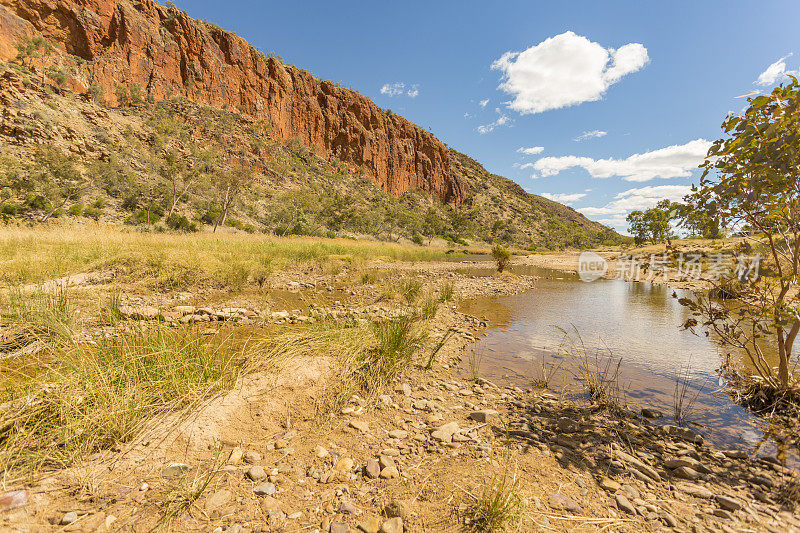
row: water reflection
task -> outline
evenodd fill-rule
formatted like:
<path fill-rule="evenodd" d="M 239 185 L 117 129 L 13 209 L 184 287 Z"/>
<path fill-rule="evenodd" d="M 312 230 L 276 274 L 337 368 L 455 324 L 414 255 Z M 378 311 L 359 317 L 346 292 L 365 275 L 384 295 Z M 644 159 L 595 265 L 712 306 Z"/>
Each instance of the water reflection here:
<path fill-rule="evenodd" d="M 711 338 L 685 331 L 680 327 L 690 315 L 673 295 L 673 289 L 662 286 L 607 280 L 585 283 L 576 281 L 578 277 L 528 266 L 524 273 L 540 276 L 536 290 L 522 295 L 484 298 L 462 303 L 462 311 L 488 320 L 493 325 L 486 336 L 473 346 L 467 358 L 479 361 L 482 375 L 525 385 L 547 373 L 552 373 L 550 388 L 577 392 L 581 390 L 574 360 L 557 349 L 564 339 L 563 330 L 579 332 L 581 340 L 589 352 L 602 358 L 623 359 L 619 378 L 629 405 L 657 409 L 668 415 L 663 422 L 672 423 L 677 378 L 685 373 L 688 399 L 693 400 L 689 418 L 708 439 L 720 446 L 743 446 L 763 453 L 776 454 L 776 441 L 757 417 L 731 401 L 717 372 L 725 354 Z M 677 298 L 691 296 L 688 291 L 675 290 Z M 486 275 L 476 271 L 467 271 L 474 275 Z"/>

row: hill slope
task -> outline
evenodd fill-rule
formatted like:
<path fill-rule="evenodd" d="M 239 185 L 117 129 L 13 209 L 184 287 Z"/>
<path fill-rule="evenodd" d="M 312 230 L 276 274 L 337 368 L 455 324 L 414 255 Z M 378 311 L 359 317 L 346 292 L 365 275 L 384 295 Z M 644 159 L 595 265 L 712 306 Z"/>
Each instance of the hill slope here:
<path fill-rule="evenodd" d="M 355 233 L 388 238 L 438 236 L 457 241 L 467 237 L 489 241 L 501 239 L 522 245 L 579 246 L 620 239 L 616 233 L 566 207 L 527 193 L 510 181 L 487 172 L 475 161 L 446 147 L 430 133 L 379 107 L 363 96 L 258 52 L 236 35 L 149 0 L 0 0 L 0 59 L 7 59 L 0 82 L 0 143 L 3 147 L 6 188 L 3 209 L 7 216 L 37 219 L 71 213 L 148 225 L 173 213 L 168 225 L 184 229 L 201 222 L 283 233 Z M 72 188 L 54 171 L 65 166 L 74 170 Z"/>

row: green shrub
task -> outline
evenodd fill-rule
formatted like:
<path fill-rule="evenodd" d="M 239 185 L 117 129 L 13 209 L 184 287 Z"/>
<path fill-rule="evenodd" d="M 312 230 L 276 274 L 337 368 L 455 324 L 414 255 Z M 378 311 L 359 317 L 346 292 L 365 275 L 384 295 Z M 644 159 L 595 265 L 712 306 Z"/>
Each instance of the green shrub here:
<path fill-rule="evenodd" d="M 196 224 L 192 222 L 185 216 L 174 213 L 168 217 L 165 222 L 169 228 L 177 231 L 190 232 L 196 232 L 198 229 Z"/>
<path fill-rule="evenodd" d="M 84 207 L 82 203 L 78 203 L 73 205 L 68 209 L 68 214 L 71 216 L 77 217 L 82 215 L 84 210 Z"/>
<path fill-rule="evenodd" d="M 509 250 L 502 245 L 498 243 L 493 247 L 492 251 L 492 255 L 497 262 L 497 266 L 498 272 L 502 273 L 505 269 L 510 261 L 511 257 Z"/>
<path fill-rule="evenodd" d="M 92 218 L 90 219 L 98 220 L 102 214 L 102 209 L 92 206 L 83 208 L 83 216 L 87 218 Z"/>

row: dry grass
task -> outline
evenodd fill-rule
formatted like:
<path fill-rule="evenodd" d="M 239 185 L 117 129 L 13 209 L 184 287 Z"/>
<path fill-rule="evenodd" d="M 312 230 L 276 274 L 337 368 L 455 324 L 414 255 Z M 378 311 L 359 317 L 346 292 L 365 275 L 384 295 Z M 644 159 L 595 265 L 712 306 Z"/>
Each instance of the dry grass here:
<path fill-rule="evenodd" d="M 204 494 L 224 465 L 224 458 L 218 449 L 210 468 L 204 471 L 196 470 L 193 475 L 178 476 L 173 482 L 172 486 L 161 504 L 162 510 L 162 525 L 173 530 L 173 522 L 178 519 Z"/>
<path fill-rule="evenodd" d="M 230 336 L 206 336 L 191 328 L 175 329 L 159 326 L 152 329 L 127 332 L 108 338 L 98 337 L 89 342 L 59 347 L 46 354 L 17 366 L 6 364 L 1 368 L 0 405 L 0 469 L 4 472 L 26 472 L 32 475 L 47 467 L 65 467 L 96 451 L 133 438 L 147 422 L 158 415 L 183 409 L 233 385 L 244 361 L 244 347 Z"/>
<path fill-rule="evenodd" d="M 333 369 L 326 384 L 326 390 L 317 407 L 319 414 L 326 414 L 337 410 L 355 394 L 373 398 L 412 366 L 413 359 L 425 340 L 425 335 L 414 317 L 409 316 L 375 322 L 369 325 L 356 325 L 345 320 L 321 322 L 303 330 L 283 334 L 267 352 L 269 356 L 282 359 L 297 359 L 317 357 L 332 357 Z"/>
<path fill-rule="evenodd" d="M 51 226 L 33 229 L 16 227 L 0 228 L 0 280 L 12 286 L 38 283 L 84 272 L 115 272 L 117 282 L 145 283 L 155 290 L 182 289 L 201 284 L 220 286 L 239 286 L 250 282 L 263 284 L 272 272 L 297 263 L 328 271 L 349 264 L 375 259 L 394 260 L 433 260 L 446 257 L 443 249 L 344 239 L 326 239 L 307 237 L 278 237 L 263 235 L 233 234 L 217 235 L 205 233 L 189 234 L 142 233 L 133 229 L 108 226 Z"/>
<path fill-rule="evenodd" d="M 439 297 L 442 302 L 449 302 L 454 299 L 455 287 L 454 283 L 451 281 L 443 281 L 439 288 Z"/>
<path fill-rule="evenodd" d="M 564 340 L 560 348 L 574 363 L 576 368 L 575 373 L 577 378 L 583 385 L 589 399 L 610 408 L 619 407 L 622 402 L 622 396 L 619 381 L 619 372 L 622 360 L 615 360 L 609 349 L 607 354 L 603 353 L 598 349 L 593 350 L 587 347 L 577 329 L 571 334 L 565 330 L 557 327 L 564 335 Z"/>
<path fill-rule="evenodd" d="M 467 530 L 479 533 L 493 533 L 506 530 L 510 527 L 519 523 L 522 517 L 523 505 L 522 499 L 519 495 L 516 479 L 507 472 L 499 476 L 484 481 L 480 494 L 476 495 L 469 494 L 470 499 L 463 514 L 464 523 Z"/>
<path fill-rule="evenodd" d="M 694 405 L 703 388 L 696 389 L 692 395 L 691 391 L 692 387 L 691 378 L 691 367 L 687 365 L 681 367 L 676 377 L 676 381 L 673 396 L 673 416 L 677 425 L 684 426 L 688 423 L 694 412 Z"/>

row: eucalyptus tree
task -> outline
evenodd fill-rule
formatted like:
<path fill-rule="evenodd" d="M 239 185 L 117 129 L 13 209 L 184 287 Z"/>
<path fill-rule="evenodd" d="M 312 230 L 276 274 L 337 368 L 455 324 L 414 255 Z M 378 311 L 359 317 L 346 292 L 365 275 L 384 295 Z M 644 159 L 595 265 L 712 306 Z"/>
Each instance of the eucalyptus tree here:
<path fill-rule="evenodd" d="M 795 342 L 800 331 L 800 286 L 797 281 L 800 270 L 800 85 L 794 76 L 791 81 L 773 89 L 770 94 L 750 98 L 748 108 L 742 114 L 730 114 L 721 125 L 726 137 L 713 143 L 702 166 L 704 171 L 699 185 L 687 199 L 690 209 L 710 214 L 724 226 L 746 230 L 745 237 L 756 250 L 764 254 L 759 276 L 754 259 L 741 256 L 733 262 L 732 280 L 726 283 L 735 285 L 735 290 L 725 290 L 724 294 L 738 301 L 738 305 L 716 305 L 707 298 L 686 302 L 718 335 L 723 343 L 743 349 L 749 356 L 761 377 L 770 385 L 785 391 L 793 385 L 790 370 Z M 762 347 L 766 343 L 773 346 L 778 356 L 777 370 L 769 364 Z"/>

